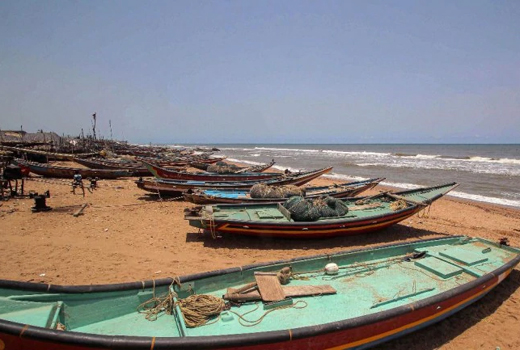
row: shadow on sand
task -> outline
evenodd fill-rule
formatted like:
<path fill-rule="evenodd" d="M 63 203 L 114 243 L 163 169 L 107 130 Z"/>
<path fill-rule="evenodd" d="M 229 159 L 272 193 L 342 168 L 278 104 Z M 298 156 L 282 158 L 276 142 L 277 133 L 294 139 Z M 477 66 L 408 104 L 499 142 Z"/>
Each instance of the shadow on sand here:
<path fill-rule="evenodd" d="M 184 198 L 181 196 L 176 196 L 162 195 L 150 193 L 147 193 L 139 197 L 137 197 L 137 201 L 138 200 L 149 202 L 158 202 L 165 201 L 163 202 L 172 201 L 179 201 Z"/>
<path fill-rule="evenodd" d="M 437 237 L 446 236 L 446 234 L 425 230 L 411 228 L 404 225 L 397 224 L 389 228 L 379 231 L 367 234 L 316 239 L 299 239 L 264 237 L 256 237 L 241 235 L 226 235 L 213 239 L 210 233 L 206 232 L 202 234 L 196 231 L 188 232 L 186 238 L 186 242 L 203 241 L 206 248 L 246 249 L 267 250 L 291 250 L 300 249 L 302 250 L 315 249 L 345 248 L 346 251 L 352 247 L 367 246 L 378 244 L 382 245 L 402 241 L 406 241 L 412 239 L 429 239 Z"/>

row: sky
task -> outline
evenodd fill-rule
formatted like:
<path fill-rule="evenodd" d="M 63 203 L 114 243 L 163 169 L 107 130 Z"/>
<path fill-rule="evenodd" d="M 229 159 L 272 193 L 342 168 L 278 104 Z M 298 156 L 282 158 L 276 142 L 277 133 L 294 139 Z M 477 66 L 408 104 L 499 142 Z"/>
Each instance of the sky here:
<path fill-rule="evenodd" d="M 245 143 L 520 143 L 520 2 L 516 0 L 489 1 L 479 0 L 310 1 L 302 0 L 215 1 L 49 0 L 2 0 L 0 4 L 0 130 L 52 131 L 67 135 L 92 134 L 92 114 L 96 113 L 96 133 L 98 137 L 120 139 L 135 143 L 179 143 L 198 144 Z"/>

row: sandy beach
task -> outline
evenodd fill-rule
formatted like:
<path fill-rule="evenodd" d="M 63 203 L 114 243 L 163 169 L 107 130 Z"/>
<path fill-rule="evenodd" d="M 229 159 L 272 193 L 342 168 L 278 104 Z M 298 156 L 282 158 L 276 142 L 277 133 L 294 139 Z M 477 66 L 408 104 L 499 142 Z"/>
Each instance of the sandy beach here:
<path fill-rule="evenodd" d="M 290 240 L 229 237 L 214 239 L 209 235 L 203 235 L 189 225 L 183 218 L 183 209 L 194 205 L 180 200 L 161 199 L 137 188 L 133 179 L 99 181 L 97 189 L 83 197 L 80 190 L 75 194 L 71 193 L 70 181 L 35 178 L 26 181 L 25 190 L 41 193 L 49 189 L 50 195 L 46 204 L 54 209 L 48 212 L 32 213 L 33 200 L 28 198 L 0 202 L 0 243 L 2 250 L 0 257 L 0 278 L 4 279 L 65 285 L 81 285 L 136 281 L 163 278 L 280 259 L 333 252 L 390 243 L 432 238 L 447 235 L 468 235 L 497 241 L 502 237 L 508 238 L 512 246 L 520 247 L 520 210 L 460 200 L 449 197 L 443 197 L 422 213 L 388 229 L 362 236 L 342 237 L 323 240 Z M 378 349 L 520 349 L 520 271 L 517 267 L 502 284 L 478 302 L 442 322 L 378 347 Z M 310 185 L 329 184 L 331 180 L 321 178 L 313 181 Z M 71 215 L 84 204 L 89 204 L 80 216 Z M 384 187 L 378 186 L 366 194 L 381 192 Z"/>

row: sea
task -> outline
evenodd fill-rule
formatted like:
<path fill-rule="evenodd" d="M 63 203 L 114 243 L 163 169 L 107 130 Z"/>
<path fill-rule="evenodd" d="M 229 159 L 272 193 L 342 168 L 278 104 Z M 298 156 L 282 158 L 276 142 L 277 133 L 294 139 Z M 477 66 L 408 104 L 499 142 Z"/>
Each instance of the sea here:
<path fill-rule="evenodd" d="M 448 195 L 465 199 L 517 208 L 520 208 L 520 144 L 219 144 L 217 145 L 189 145 L 204 147 L 215 147 L 221 150 L 215 154 L 226 156 L 229 160 L 253 165 L 266 163 L 274 159 L 276 163 L 274 167 L 281 170 L 288 169 L 292 171 L 307 170 L 333 166 L 333 172 L 323 176 L 342 182 L 381 177 L 387 178 L 382 184 L 403 189 L 409 189 L 452 182 L 456 182 L 460 185 Z"/>

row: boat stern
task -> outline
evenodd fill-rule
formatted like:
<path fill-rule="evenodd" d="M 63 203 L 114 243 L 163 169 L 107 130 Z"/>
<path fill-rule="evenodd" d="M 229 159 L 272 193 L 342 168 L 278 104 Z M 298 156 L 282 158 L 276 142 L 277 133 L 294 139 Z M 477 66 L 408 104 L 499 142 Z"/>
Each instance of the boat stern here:
<path fill-rule="evenodd" d="M 208 217 L 207 212 L 209 207 L 211 210 L 211 206 L 198 206 L 190 208 L 184 208 L 184 219 L 188 221 L 190 226 L 202 229 L 207 229 L 209 226 L 208 222 Z"/>

